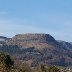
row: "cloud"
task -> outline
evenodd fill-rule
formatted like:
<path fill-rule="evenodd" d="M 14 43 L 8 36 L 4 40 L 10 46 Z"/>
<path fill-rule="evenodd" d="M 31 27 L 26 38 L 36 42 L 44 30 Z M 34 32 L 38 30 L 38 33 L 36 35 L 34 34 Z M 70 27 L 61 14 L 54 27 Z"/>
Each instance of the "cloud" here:
<path fill-rule="evenodd" d="M 39 26 L 40 25 L 32 24 L 32 22 L 29 21 L 13 21 L 13 20 L 11 21 L 11 20 L 2 20 L 0 21 L 0 35 L 7 36 L 7 37 L 13 37 L 14 35 L 16 35 L 16 34 L 24 34 L 24 33 L 47 33 L 47 34 L 51 34 L 54 38 L 58 40 L 72 41 L 72 31 L 71 30 L 72 25 L 70 21 L 68 22 L 68 23 L 66 22 L 64 23 L 62 28 L 60 27 L 60 29 L 51 29 L 51 28 L 49 28 L 50 26 L 47 27 L 42 27 L 41 25 Z M 51 27 L 54 28 L 54 27 Z M 62 26 L 62 24 L 61 25 Z M 70 22 L 70 23 L 69 22 Z M 69 23 L 69 24 L 68 23 Z M 57 25 L 57 24 L 56 24 Z M 54 26 L 54 25 L 53 26 Z"/>
<path fill-rule="evenodd" d="M 6 21 L 0 21 L 0 34 L 3 35 L 8 36 L 12 36 L 19 33 L 35 33 L 46 32 L 42 30 L 44 29 L 42 29 L 36 26 L 31 25 L 30 22 L 28 25 L 28 21 L 26 24 L 26 22 L 22 24 L 19 23 L 18 25 L 18 22 Z"/>

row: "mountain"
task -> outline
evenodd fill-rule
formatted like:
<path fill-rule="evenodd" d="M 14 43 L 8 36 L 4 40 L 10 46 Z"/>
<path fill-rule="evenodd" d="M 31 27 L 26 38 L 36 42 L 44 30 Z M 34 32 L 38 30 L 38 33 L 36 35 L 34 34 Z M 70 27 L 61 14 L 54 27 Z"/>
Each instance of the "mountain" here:
<path fill-rule="evenodd" d="M 65 66 L 72 66 L 72 44 L 71 42 L 67 42 L 63 41 L 55 40 L 51 35 L 47 34 L 36 33 L 34 34 L 20 34 L 16 35 L 13 37 L 12 38 L 0 37 L 0 39 L 4 39 L 0 41 L 1 46 L 0 47 L 0 51 L 6 52 L 15 57 L 19 60 L 28 62 L 31 66 L 36 66 L 38 64 L 52 65 Z"/>
<path fill-rule="evenodd" d="M 72 43 L 71 42 L 59 41 L 58 41 L 60 45 L 67 49 L 72 51 Z"/>
<path fill-rule="evenodd" d="M 44 48 L 52 46 L 52 44 L 55 44 L 56 42 L 56 41 L 51 35 L 47 34 L 19 34 L 15 36 L 7 42 L 9 45 L 17 45 L 22 47 L 23 48 L 33 47 L 38 48 Z"/>

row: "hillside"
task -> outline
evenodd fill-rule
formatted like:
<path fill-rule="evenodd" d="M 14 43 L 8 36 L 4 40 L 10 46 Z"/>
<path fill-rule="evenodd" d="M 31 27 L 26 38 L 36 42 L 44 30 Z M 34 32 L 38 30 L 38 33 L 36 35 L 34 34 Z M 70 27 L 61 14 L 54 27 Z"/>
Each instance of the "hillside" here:
<path fill-rule="evenodd" d="M 11 55 L 14 56 L 19 60 L 28 62 L 31 66 L 34 66 L 38 64 L 52 65 L 65 66 L 72 66 L 72 43 L 67 42 L 63 41 L 59 41 L 54 39 L 51 35 L 47 34 L 39 34 L 35 33 L 37 34 L 20 34 L 13 36 L 15 37 L 10 38 L 0 37 L 0 39 L 5 39 L 3 40 L 5 41 L 1 40 L 0 42 L 1 46 L 0 47 L 0 51 L 7 52 Z"/>

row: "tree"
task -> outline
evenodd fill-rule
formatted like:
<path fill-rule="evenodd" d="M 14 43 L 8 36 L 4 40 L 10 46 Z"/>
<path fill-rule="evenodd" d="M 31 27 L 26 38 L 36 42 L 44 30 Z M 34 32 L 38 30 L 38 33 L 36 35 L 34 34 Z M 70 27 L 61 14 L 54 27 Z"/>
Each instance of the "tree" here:
<path fill-rule="evenodd" d="M 10 68 L 12 67 L 14 63 L 9 55 L 6 54 L 2 52 L 0 52 L 0 72 L 9 72 Z"/>
<path fill-rule="evenodd" d="M 6 55 L 5 59 L 4 63 L 5 62 L 6 67 L 9 67 L 10 68 L 14 63 L 11 59 L 9 55 Z"/>

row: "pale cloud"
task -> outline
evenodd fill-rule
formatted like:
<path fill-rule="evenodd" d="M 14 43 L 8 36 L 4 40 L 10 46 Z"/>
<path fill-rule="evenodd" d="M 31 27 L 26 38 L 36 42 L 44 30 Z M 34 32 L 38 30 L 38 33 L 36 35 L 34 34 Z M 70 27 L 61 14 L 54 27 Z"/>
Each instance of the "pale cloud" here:
<path fill-rule="evenodd" d="M 12 36 L 19 33 L 44 33 L 45 31 L 45 30 L 40 28 L 36 26 L 30 25 L 32 24 L 27 24 L 26 22 L 23 24 L 16 24 L 19 22 L 15 23 L 11 21 L 12 22 L 8 21 L 0 21 L 0 33 L 1 35 Z"/>
<path fill-rule="evenodd" d="M 31 33 L 44 33 L 51 34 L 55 39 L 59 40 L 72 41 L 71 37 L 72 39 L 72 33 L 71 29 L 72 25 L 70 21 L 69 25 L 67 22 L 63 24 L 63 28 L 62 28 L 58 30 L 53 30 L 48 27 L 49 28 L 45 27 L 47 28 L 44 27 L 44 28 L 40 26 L 34 25 L 33 26 L 32 22 L 27 22 L 29 21 L 25 22 L 20 21 L 22 22 L 16 22 L 9 20 L 1 20 L 0 23 L 0 35 L 7 36 L 8 37 L 12 37 L 17 34 Z"/>

